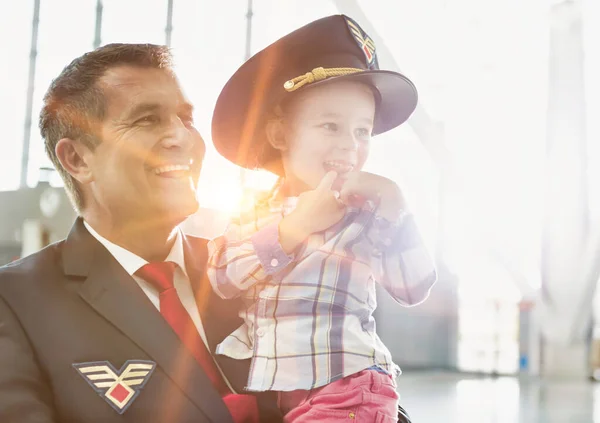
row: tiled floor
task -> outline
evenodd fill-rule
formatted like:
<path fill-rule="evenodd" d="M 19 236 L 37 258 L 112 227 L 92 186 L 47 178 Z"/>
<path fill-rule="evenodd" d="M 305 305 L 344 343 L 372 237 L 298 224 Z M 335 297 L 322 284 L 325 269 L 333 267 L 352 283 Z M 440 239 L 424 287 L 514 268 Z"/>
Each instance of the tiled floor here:
<path fill-rule="evenodd" d="M 410 414 L 414 423 L 571 423 L 600 423 L 600 385 L 588 381 L 566 380 L 549 380 L 533 378 L 493 377 L 480 377 L 447 373 L 431 372 L 414 372 L 406 371 L 399 379 L 399 388 L 402 404 Z"/>

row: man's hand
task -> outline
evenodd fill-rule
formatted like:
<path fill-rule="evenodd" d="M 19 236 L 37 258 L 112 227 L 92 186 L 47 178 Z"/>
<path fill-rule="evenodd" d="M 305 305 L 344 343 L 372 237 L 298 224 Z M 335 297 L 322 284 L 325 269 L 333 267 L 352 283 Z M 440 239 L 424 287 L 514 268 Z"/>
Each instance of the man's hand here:
<path fill-rule="evenodd" d="M 396 221 L 400 216 L 402 209 L 406 207 L 405 201 L 401 191 L 396 183 L 384 177 L 366 172 L 360 171 L 348 173 L 345 177 L 345 181 L 340 192 L 340 198 L 343 203 L 347 205 L 361 206 L 365 201 L 370 200 L 379 205 L 378 215 L 392 221 Z"/>
<path fill-rule="evenodd" d="M 339 194 L 331 190 L 332 185 L 337 176 L 336 172 L 331 171 L 326 174 L 321 181 L 318 187 L 314 190 L 303 193 L 298 197 L 298 203 L 294 211 L 283 218 L 279 225 L 279 235 L 282 248 L 288 254 L 295 250 L 298 245 L 304 241 L 310 234 L 322 231 L 330 227 L 336 223 L 344 216 L 345 210 L 345 206 L 338 199 Z"/>

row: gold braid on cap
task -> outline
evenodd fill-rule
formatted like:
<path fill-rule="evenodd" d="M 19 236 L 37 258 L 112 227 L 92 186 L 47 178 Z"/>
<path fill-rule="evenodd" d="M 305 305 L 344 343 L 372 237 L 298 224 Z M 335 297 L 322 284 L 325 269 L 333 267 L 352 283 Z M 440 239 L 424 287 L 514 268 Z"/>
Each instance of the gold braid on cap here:
<path fill-rule="evenodd" d="M 322 67 L 318 67 L 307 73 L 287 81 L 284 83 L 284 87 L 288 92 L 292 92 L 308 84 L 326 79 L 326 78 L 347 75 L 365 71 L 363 69 L 353 68 L 330 68 L 326 69 Z"/>

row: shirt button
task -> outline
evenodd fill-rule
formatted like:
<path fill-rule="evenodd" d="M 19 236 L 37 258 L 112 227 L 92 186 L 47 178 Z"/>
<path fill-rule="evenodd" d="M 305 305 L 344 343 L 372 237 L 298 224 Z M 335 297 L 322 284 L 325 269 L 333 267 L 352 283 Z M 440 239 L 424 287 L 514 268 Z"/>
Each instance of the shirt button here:
<path fill-rule="evenodd" d="M 384 245 L 389 247 L 389 245 L 390 247 L 392 243 L 391 239 L 387 238 L 388 239 L 385 239 L 383 243 L 384 243 Z"/>
<path fill-rule="evenodd" d="M 377 256 L 381 254 L 380 250 L 376 248 L 374 249 L 373 250 L 373 255 Z"/>
<path fill-rule="evenodd" d="M 276 258 L 273 258 L 270 263 L 271 266 L 274 267 L 278 266 L 279 262 Z"/>
<path fill-rule="evenodd" d="M 259 328 L 258 330 L 257 328 L 256 334 L 260 337 L 261 337 L 265 335 L 265 330 L 263 328 Z"/>

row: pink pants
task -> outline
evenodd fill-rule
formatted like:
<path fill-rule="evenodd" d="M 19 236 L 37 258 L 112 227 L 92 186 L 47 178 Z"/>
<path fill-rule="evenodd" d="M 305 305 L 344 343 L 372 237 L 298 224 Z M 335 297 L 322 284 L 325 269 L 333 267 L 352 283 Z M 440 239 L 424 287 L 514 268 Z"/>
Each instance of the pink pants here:
<path fill-rule="evenodd" d="M 279 406 L 284 413 L 284 423 L 327 422 L 343 422 L 388 423 L 397 423 L 397 415 L 398 397 L 392 377 L 374 370 L 363 370 L 363 371 L 336 381 L 323 387 L 311 390 L 299 390 L 279 393 Z"/>

